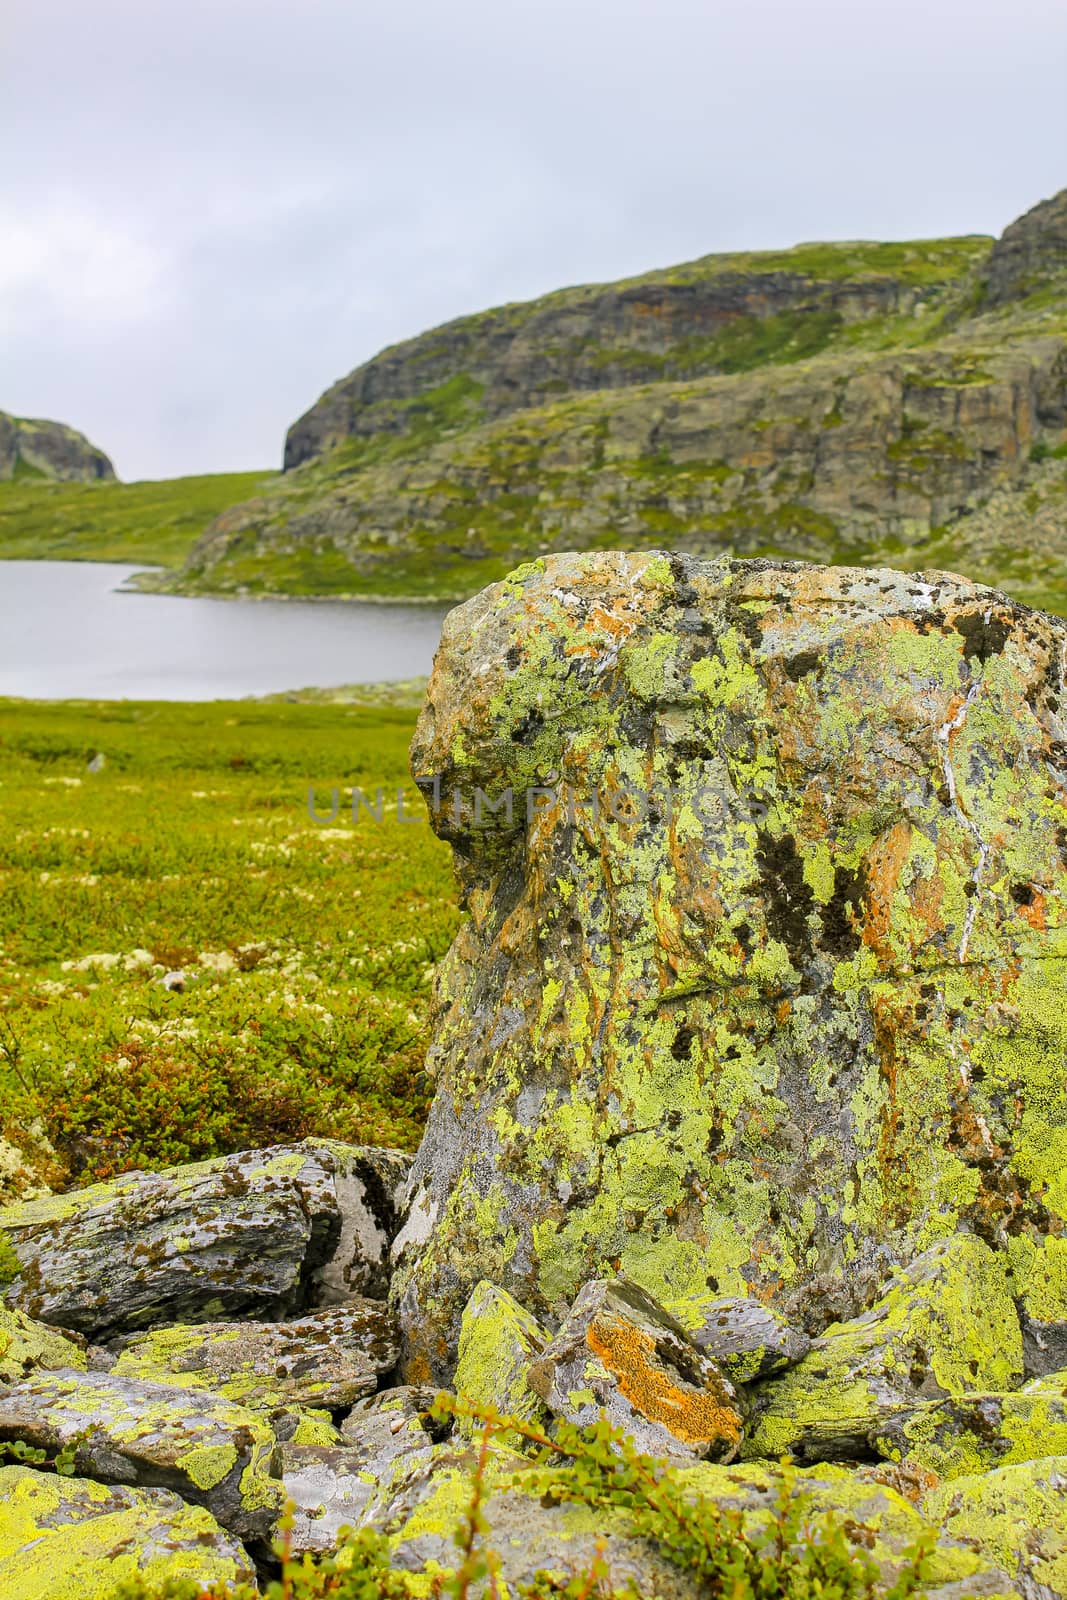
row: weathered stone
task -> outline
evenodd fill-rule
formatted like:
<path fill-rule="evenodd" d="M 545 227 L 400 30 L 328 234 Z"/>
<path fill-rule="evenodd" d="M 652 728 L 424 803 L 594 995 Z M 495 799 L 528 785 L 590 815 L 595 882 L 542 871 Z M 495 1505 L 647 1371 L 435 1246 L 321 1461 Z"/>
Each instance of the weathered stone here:
<path fill-rule="evenodd" d="M 851 1322 L 832 1326 L 803 1360 L 782 1376 L 765 1381 L 754 1390 L 755 1408 L 745 1449 L 746 1456 L 776 1459 L 788 1452 L 805 1461 L 861 1458 L 874 1448 L 874 1438 L 921 1401 L 1016 1385 L 1022 1378 L 1022 1339 L 1003 1264 L 987 1246 L 973 1235 L 960 1235 L 936 1244 L 897 1274 L 888 1292 L 868 1311 Z"/>
<path fill-rule="evenodd" d="M 6 1292 L 7 1303 L 33 1316 L 101 1338 L 166 1321 L 197 1321 L 262 1310 L 277 1315 L 344 1300 L 357 1293 L 384 1294 L 387 1284 L 389 1239 L 395 1228 L 394 1194 L 410 1160 L 400 1152 L 309 1141 L 298 1145 L 242 1153 L 154 1173 L 135 1172 L 106 1183 L 5 1208 L 0 1214 L 0 1226 L 9 1236 L 23 1269 Z"/>
<path fill-rule="evenodd" d="M 1067 1596 L 1067 1456 L 1053 1456 L 970 1477 L 958 1478 L 934 1489 L 925 1496 L 921 1506 L 924 1514 L 941 1527 L 947 1536 L 971 1548 L 1015 1577 L 1026 1600 L 1045 1600 Z"/>
<path fill-rule="evenodd" d="M 242 1538 L 267 1539 L 281 1509 L 280 1487 L 274 1476 L 276 1440 L 262 1416 L 219 1397 L 116 1375 L 69 1372 L 39 1375 L 0 1392 L 0 1440 L 17 1440 L 52 1453 L 75 1443 L 75 1469 L 104 1483 L 127 1483 L 173 1489 L 184 1499 L 207 1508 L 222 1526 Z"/>
<path fill-rule="evenodd" d="M 1013 1393 L 981 1393 L 929 1403 L 899 1417 L 871 1433 L 873 1447 L 913 1473 L 925 1472 L 946 1480 L 1055 1455 L 1067 1455 L 1067 1403 L 1061 1386 L 1058 1392 L 1039 1389 Z"/>
<path fill-rule="evenodd" d="M 1020 1297 L 1067 1213 L 1063 1152 L 1067 1145 L 1067 899 L 1063 859 L 1067 792 L 1066 624 L 951 576 L 607 553 L 538 560 L 449 614 L 412 752 L 415 772 L 440 778 L 436 831 L 453 842 L 470 914 L 438 974 L 436 1031 L 428 1062 L 440 1083 L 411 1179 L 394 1280 L 411 1381 L 449 1381 L 464 1303 L 485 1277 L 549 1323 L 591 1274 L 622 1270 L 663 1301 L 752 1293 L 815 1333 L 876 1300 L 892 1268 L 962 1229 L 1000 1251 Z M 474 814 L 477 789 L 499 802 L 510 785 L 515 811 Z M 1044 1320 L 1067 1323 L 1067 1301 L 1053 1296 Z M 555 774 L 554 794 L 524 802 Z"/>
<path fill-rule="evenodd" d="M 1042 1241 L 1028 1268 L 1020 1309 L 1024 1340 L 1024 1360 L 1027 1376 L 1039 1376 L 1067 1369 L 1067 1319 L 1063 1313 L 1067 1302 L 1067 1236 L 1053 1234 Z"/>
<path fill-rule="evenodd" d="M 376 1389 L 379 1376 L 395 1366 L 398 1350 L 395 1324 L 384 1302 L 355 1298 L 347 1303 L 308 1314 L 293 1322 L 271 1323 L 243 1322 L 161 1328 L 126 1340 L 114 1370 L 135 1378 L 182 1384 L 186 1388 L 205 1389 L 256 1410 L 295 1405 L 340 1411 Z"/>
<path fill-rule="evenodd" d="M 746 1383 L 782 1371 L 799 1361 L 810 1349 L 811 1341 L 802 1330 L 794 1328 L 776 1311 L 751 1298 L 727 1297 L 697 1301 L 680 1301 L 669 1304 L 667 1308 L 687 1331 L 693 1343 L 713 1357 L 733 1383 Z"/>
<path fill-rule="evenodd" d="M 0 1384 L 16 1383 L 37 1370 L 86 1369 L 88 1362 L 84 1339 L 34 1321 L 20 1312 L 0 1306 Z"/>
<path fill-rule="evenodd" d="M 188 1505 L 168 1490 L 107 1487 L 89 1480 L 61 1477 L 19 1467 L 0 1467 L 0 1593 L 8 1600 L 113 1600 L 126 1584 L 138 1579 L 150 1587 L 184 1579 L 208 1587 L 241 1582 L 255 1587 L 255 1574 L 243 1546 L 227 1536 L 205 1509 Z"/>
<path fill-rule="evenodd" d="M 528 1368 L 528 1382 L 552 1412 L 581 1427 L 597 1421 L 601 1413 L 631 1436 L 638 1448 L 654 1456 L 674 1455 L 731 1459 L 740 1449 L 744 1428 L 744 1412 L 735 1390 L 712 1359 L 693 1344 L 678 1323 L 642 1289 L 624 1281 L 594 1281 L 583 1288 L 557 1335 Z"/>
<path fill-rule="evenodd" d="M 452 1432 L 452 1422 L 429 1416 L 439 1391 L 431 1387 L 405 1385 L 384 1390 L 369 1398 L 356 1403 L 341 1425 L 342 1436 L 346 1442 L 359 1443 L 382 1430 L 393 1435 L 405 1431 L 430 1437 L 434 1442 L 440 1442 Z"/>
<path fill-rule="evenodd" d="M 65 424 L 52 421 L 18 418 L 0 412 L 0 481 L 11 478 L 20 472 L 53 480 L 84 482 L 115 478 L 114 468 L 106 455 L 90 443 L 84 435 Z"/>
<path fill-rule="evenodd" d="M 1010 224 L 995 244 L 983 271 L 986 301 L 994 305 L 1002 305 L 1051 286 L 1058 279 L 1067 278 L 1067 189 L 1038 204 Z"/>
<path fill-rule="evenodd" d="M 463 1314 L 454 1384 L 456 1395 L 479 1406 L 495 1408 L 499 1413 L 540 1425 L 547 1420 L 549 1412 L 530 1385 L 527 1374 L 530 1363 L 545 1352 L 550 1336 L 508 1293 L 483 1280 L 476 1287 Z M 475 1421 L 460 1418 L 459 1431 L 462 1436 L 469 1437 L 478 1430 Z M 504 1442 L 521 1449 L 520 1435 L 512 1434 Z"/>

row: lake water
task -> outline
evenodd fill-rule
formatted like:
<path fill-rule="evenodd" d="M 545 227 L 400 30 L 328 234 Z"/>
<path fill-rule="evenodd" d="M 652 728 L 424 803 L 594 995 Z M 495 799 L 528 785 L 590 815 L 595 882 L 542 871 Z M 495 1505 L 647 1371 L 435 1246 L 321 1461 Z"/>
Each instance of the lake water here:
<path fill-rule="evenodd" d="M 429 672 L 446 608 L 339 602 L 211 600 L 121 592 L 120 585 L 138 568 L 111 564 L 44 561 L 0 561 L 0 696 L 199 700 L 409 678 Z"/>

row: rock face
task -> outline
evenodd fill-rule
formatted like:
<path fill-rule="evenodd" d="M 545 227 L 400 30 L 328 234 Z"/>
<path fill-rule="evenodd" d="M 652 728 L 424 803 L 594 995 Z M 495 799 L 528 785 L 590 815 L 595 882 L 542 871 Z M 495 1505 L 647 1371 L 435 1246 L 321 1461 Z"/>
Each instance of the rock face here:
<path fill-rule="evenodd" d="M 8 1600 L 113 1600 L 126 1585 L 139 1580 L 149 1587 L 182 1580 L 206 1587 L 255 1582 L 254 1570 L 242 1546 L 226 1536 L 207 1510 L 187 1505 L 170 1491 L 107 1487 L 89 1480 L 64 1478 L 19 1467 L 0 1468 L 0 1591 Z"/>
<path fill-rule="evenodd" d="M 590 1277 L 622 1271 L 663 1302 L 751 1294 L 819 1331 L 872 1305 L 893 1269 L 957 1232 L 974 1234 L 998 1255 L 1013 1297 L 1052 1330 L 1067 1322 L 1064 1270 L 1067 1000 L 1064 855 L 1067 851 L 1067 625 L 951 576 L 608 553 L 537 561 L 449 615 L 413 748 L 413 771 L 440 779 L 435 828 L 453 844 L 470 914 L 440 972 L 431 1067 L 440 1084 L 410 1183 L 393 1284 L 411 1382 L 449 1377 L 466 1299 L 482 1277 L 507 1290 L 551 1327 Z"/>
<path fill-rule="evenodd" d="M 115 478 L 114 468 L 108 457 L 74 429 L 58 422 L 17 418 L 0 411 L 0 481 L 23 475 L 70 482 L 85 482 Z"/>
<path fill-rule="evenodd" d="M 1050 199 L 1043 201 L 1012 223 L 996 243 L 984 271 L 987 303 L 998 305 L 1023 298 L 1058 278 L 1067 278 L 1067 190 L 1063 190 Z"/>
<path fill-rule="evenodd" d="M 394 1195 L 409 1162 L 400 1152 L 309 1141 L 295 1146 L 246 1152 L 152 1174 L 138 1172 L 67 1195 L 45 1197 L 0 1210 L 0 1226 L 9 1236 L 23 1269 L 5 1293 L 6 1303 L 36 1318 L 100 1338 L 165 1321 L 207 1321 L 231 1313 L 272 1312 L 276 1315 L 346 1300 L 354 1293 L 384 1294 L 388 1283 L 388 1246 L 396 1225 Z"/>

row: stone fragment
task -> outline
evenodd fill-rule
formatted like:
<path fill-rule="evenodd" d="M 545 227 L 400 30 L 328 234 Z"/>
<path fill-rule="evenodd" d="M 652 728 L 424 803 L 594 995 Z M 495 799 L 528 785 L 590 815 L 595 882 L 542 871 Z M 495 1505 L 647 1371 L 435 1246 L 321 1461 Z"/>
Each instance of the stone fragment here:
<path fill-rule="evenodd" d="M 116 1600 L 123 1586 L 139 1579 L 151 1590 L 167 1581 L 188 1580 L 204 1587 L 245 1583 L 255 1588 L 255 1572 L 243 1547 L 225 1533 L 205 1508 L 185 1504 L 177 1495 L 162 1489 L 133 1489 L 49 1474 L 21 1467 L 0 1467 L 0 1591 L 6 1600 Z"/>
<path fill-rule="evenodd" d="M 281 1509 L 280 1487 L 274 1475 L 276 1444 L 274 1434 L 260 1415 L 219 1397 L 117 1375 L 68 1372 L 38 1375 L 0 1392 L 0 1441 L 19 1440 L 52 1453 L 75 1443 L 75 1470 L 104 1482 L 171 1488 L 184 1499 L 205 1507 L 230 1533 L 255 1540 L 267 1539 Z"/>
<path fill-rule="evenodd" d="M 375 1492 L 376 1482 L 365 1470 L 361 1454 L 349 1447 L 288 1444 L 281 1446 L 281 1479 L 292 1523 L 288 1536 L 290 1549 L 296 1555 L 334 1550 L 339 1543 L 342 1528 L 359 1528 L 364 1510 Z"/>
<path fill-rule="evenodd" d="M 624 1281 L 595 1280 L 584 1287 L 556 1336 L 528 1368 L 529 1385 L 553 1413 L 579 1426 L 591 1425 L 602 1414 L 632 1437 L 638 1449 L 654 1456 L 675 1455 L 732 1459 L 743 1439 L 744 1413 L 736 1392 L 713 1360 L 694 1346 L 678 1323 L 640 1287 Z"/>
<path fill-rule="evenodd" d="M 1022 1337 L 1002 1259 L 974 1235 L 961 1234 L 939 1242 L 894 1275 L 890 1288 L 870 1310 L 848 1323 L 832 1325 L 798 1364 L 777 1378 L 768 1379 L 754 1390 L 755 1407 L 745 1448 L 746 1457 L 776 1459 L 788 1453 L 802 1460 L 861 1459 L 873 1449 L 873 1441 L 893 1420 L 914 1410 L 916 1402 L 971 1394 L 990 1388 L 1009 1389 L 1022 1379 Z"/>
<path fill-rule="evenodd" d="M 872 1444 L 881 1454 L 913 1471 L 924 1471 L 946 1480 L 1055 1455 L 1067 1456 L 1067 1400 L 1062 1373 L 1056 1386 L 1030 1385 L 1027 1390 L 1011 1393 L 981 1393 L 929 1403 L 899 1417 L 871 1435 Z"/>
<path fill-rule="evenodd" d="M 348 1442 L 358 1443 L 366 1437 L 369 1430 L 382 1426 L 394 1434 L 404 1430 L 426 1435 L 438 1443 L 451 1433 L 453 1424 L 447 1419 L 442 1420 L 429 1415 L 439 1392 L 431 1387 L 406 1385 L 387 1389 L 356 1403 L 341 1425 L 342 1437 Z"/>
<path fill-rule="evenodd" d="M 1067 1226 L 1064 1154 L 1067 1131 L 1067 873 L 1061 840 L 1067 806 L 1066 623 L 945 573 L 834 568 L 656 553 L 593 552 L 534 560 L 448 615 L 411 753 L 414 771 L 441 779 L 434 829 L 452 843 L 470 913 L 439 970 L 430 1065 L 439 1086 L 408 1188 L 392 1293 L 403 1326 L 405 1379 L 450 1383 L 464 1305 L 482 1278 L 510 1291 L 539 1321 L 557 1320 L 589 1277 L 624 1272 L 663 1302 L 753 1294 L 814 1334 L 865 1311 L 892 1270 L 956 1231 L 978 1234 L 1006 1257 L 1019 1295 L 1043 1241 Z M 1067 1274 L 1058 1276 L 1040 1306 L 1043 1329 L 1067 1323 Z M 501 809 L 474 811 L 479 789 Z"/>
<path fill-rule="evenodd" d="M 174 1381 L 189 1389 L 205 1389 L 256 1410 L 295 1405 L 340 1411 L 376 1389 L 379 1376 L 394 1367 L 399 1352 L 395 1324 L 384 1302 L 355 1298 L 346 1303 L 309 1313 L 295 1321 L 276 1323 L 244 1322 L 171 1326 L 127 1339 L 114 1369 L 120 1374 L 167 1383 Z"/>
<path fill-rule="evenodd" d="M 811 1347 L 811 1340 L 803 1330 L 791 1327 L 782 1314 L 752 1298 L 726 1297 L 699 1301 L 670 1303 L 667 1307 L 687 1331 L 692 1341 L 716 1360 L 728 1378 L 735 1383 L 748 1383 L 784 1370 L 802 1358 Z"/>
<path fill-rule="evenodd" d="M 22 1313 L 0 1305 L 0 1384 L 13 1384 L 30 1375 L 37 1370 L 76 1369 L 85 1370 L 89 1363 L 84 1340 L 77 1336 L 36 1322 Z"/>
<path fill-rule="evenodd" d="M 550 1413 L 530 1385 L 527 1374 L 530 1363 L 545 1353 L 550 1336 L 507 1292 L 484 1281 L 476 1285 L 462 1318 L 454 1387 L 456 1395 L 478 1406 L 495 1408 L 498 1413 L 511 1416 L 542 1426 Z M 458 1425 L 461 1436 L 470 1437 L 479 1427 L 473 1420 L 461 1418 Z M 510 1434 L 505 1442 L 521 1449 L 518 1434 Z"/>
<path fill-rule="evenodd" d="M 395 1229 L 394 1194 L 410 1160 L 400 1152 L 308 1141 L 302 1144 L 237 1154 L 154 1173 L 133 1172 L 113 1181 L 4 1208 L 0 1220 L 20 1260 L 21 1272 L 7 1290 L 6 1303 L 35 1317 L 103 1339 L 161 1322 L 211 1320 L 234 1314 L 299 1312 L 309 1304 L 336 1303 L 359 1293 L 384 1294 L 388 1286 L 388 1244 Z"/>
<path fill-rule="evenodd" d="M 945 1536 L 973 1549 L 1014 1576 L 1027 1600 L 1045 1600 L 1067 1596 L 1067 1456 L 1060 1455 L 1010 1466 L 982 1474 L 955 1479 L 930 1491 L 921 1503 L 924 1514 L 941 1527 Z"/>

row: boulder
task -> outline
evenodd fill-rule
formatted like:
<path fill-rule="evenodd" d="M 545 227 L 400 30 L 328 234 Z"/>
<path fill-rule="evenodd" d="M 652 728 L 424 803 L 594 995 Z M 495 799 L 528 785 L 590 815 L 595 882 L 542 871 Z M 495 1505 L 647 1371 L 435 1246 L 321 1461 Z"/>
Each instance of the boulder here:
<path fill-rule="evenodd" d="M 871 1442 L 880 1453 L 915 1475 L 928 1473 L 943 1481 L 1056 1455 L 1067 1455 L 1067 1403 L 1062 1388 L 1057 1392 L 1039 1390 L 1013 1393 L 981 1393 L 929 1403 L 899 1417 L 871 1433 Z"/>
<path fill-rule="evenodd" d="M 555 1338 L 528 1366 L 528 1384 L 554 1414 L 578 1426 L 590 1426 L 603 1414 L 614 1426 L 623 1428 L 640 1450 L 656 1457 L 675 1455 L 729 1460 L 739 1452 L 744 1430 L 744 1411 L 737 1394 L 716 1363 L 691 1342 L 681 1327 L 648 1295 L 634 1284 L 599 1280 L 585 1286 Z"/>
<path fill-rule="evenodd" d="M 811 1340 L 803 1330 L 792 1327 L 781 1314 L 752 1298 L 727 1297 L 700 1301 L 679 1301 L 667 1307 L 686 1330 L 693 1343 L 713 1357 L 732 1383 L 746 1383 L 783 1371 L 801 1359 L 811 1347 Z"/>
<path fill-rule="evenodd" d="M 48 420 L 19 418 L 0 412 L 0 481 L 22 475 L 67 482 L 89 482 L 115 479 L 114 468 L 109 458 L 82 434 L 65 423 Z"/>
<path fill-rule="evenodd" d="M 916 1402 L 995 1387 L 1007 1389 L 1022 1379 L 1022 1338 L 1003 1263 L 977 1236 L 960 1235 L 936 1244 L 897 1274 L 889 1290 L 869 1311 L 850 1322 L 832 1326 L 794 1368 L 754 1389 L 754 1414 L 745 1448 L 746 1456 L 776 1459 L 788 1453 L 803 1460 L 861 1459 L 875 1448 L 874 1439 L 895 1419 L 913 1410 Z"/>
<path fill-rule="evenodd" d="M 101 1339 L 167 1321 L 201 1321 L 236 1313 L 281 1315 L 363 1294 L 383 1295 L 388 1285 L 388 1246 L 395 1227 L 394 1194 L 410 1159 L 397 1151 L 307 1141 L 298 1145 L 242 1153 L 151 1173 L 137 1172 L 78 1191 L 44 1197 L 0 1210 L 0 1230 L 7 1231 L 22 1269 L 5 1294 L 7 1303 L 37 1318 Z"/>
<path fill-rule="evenodd" d="M 449 1382 L 463 1309 L 481 1278 L 507 1289 L 540 1321 L 559 1319 L 589 1276 L 623 1272 L 664 1302 L 752 1294 L 813 1334 L 867 1309 L 891 1275 L 938 1239 L 969 1230 L 1002 1254 L 1020 1300 L 1066 1216 L 1067 1095 L 1061 1066 L 1067 1047 L 1067 707 L 1067 624 L 951 575 L 608 552 L 538 559 L 448 614 L 411 755 L 439 834 L 452 843 L 469 914 L 439 972 L 430 1068 L 439 1085 L 407 1191 L 392 1290 L 402 1323 L 407 1380 Z M 1042 1324 L 1067 1324 L 1067 1278 L 1043 1294 Z"/>
<path fill-rule="evenodd" d="M 207 1390 L 256 1410 L 293 1406 L 340 1410 L 376 1389 L 379 1376 L 394 1367 L 399 1352 L 395 1326 L 384 1302 L 355 1298 L 344 1304 L 309 1313 L 298 1320 L 278 1323 L 240 1322 L 161 1328 L 126 1340 L 114 1370 L 123 1375 Z"/>
<path fill-rule="evenodd" d="M 1051 1600 L 1067 1596 L 1067 1456 L 1053 1456 L 957 1479 L 933 1489 L 923 1498 L 923 1514 L 941 1526 L 947 1538 L 969 1547 L 1013 1576 L 1027 1600 Z"/>
<path fill-rule="evenodd" d="M 48 1474 L 20 1467 L 0 1467 L 0 1593 L 8 1600 L 116 1600 L 127 1584 L 139 1580 L 150 1588 L 183 1579 L 205 1587 L 242 1582 L 255 1588 L 255 1573 L 243 1547 L 225 1534 L 205 1508 L 185 1504 L 176 1494 L 160 1489 L 134 1489 Z"/>
<path fill-rule="evenodd" d="M 506 1292 L 485 1281 L 476 1286 L 462 1317 L 454 1388 L 457 1396 L 478 1406 L 494 1408 L 499 1412 L 542 1427 L 550 1413 L 530 1385 L 527 1374 L 530 1363 L 543 1355 L 549 1343 L 549 1334 Z M 457 1430 L 467 1438 L 478 1432 L 478 1423 L 468 1418 L 460 1418 Z M 521 1437 L 513 1432 L 504 1441 L 521 1450 Z"/>
<path fill-rule="evenodd" d="M 205 1507 L 223 1526 L 243 1539 L 267 1540 L 283 1504 L 274 1471 L 277 1445 L 273 1432 L 260 1415 L 219 1397 L 119 1376 L 70 1372 L 38 1375 L 0 1392 L 0 1441 L 18 1441 L 53 1454 L 67 1446 L 76 1445 L 75 1468 L 100 1482 L 171 1488 L 185 1500 Z"/>
<path fill-rule="evenodd" d="M 73 1369 L 86 1369 L 89 1363 L 84 1340 L 77 1336 L 36 1322 L 19 1312 L 0 1305 L 0 1384 L 16 1383 L 38 1370 Z"/>

